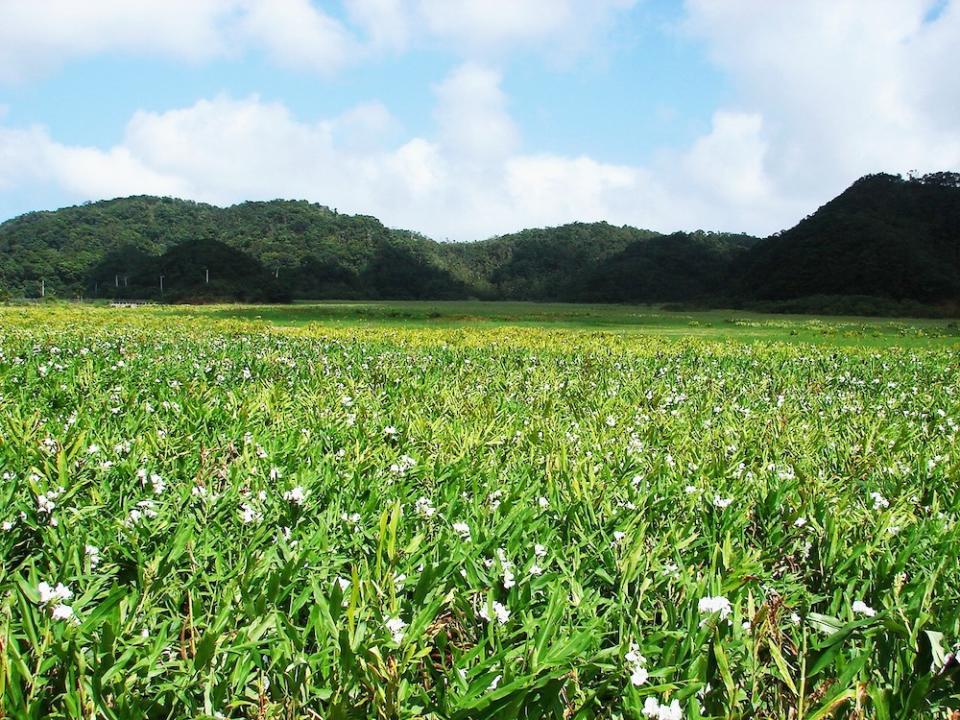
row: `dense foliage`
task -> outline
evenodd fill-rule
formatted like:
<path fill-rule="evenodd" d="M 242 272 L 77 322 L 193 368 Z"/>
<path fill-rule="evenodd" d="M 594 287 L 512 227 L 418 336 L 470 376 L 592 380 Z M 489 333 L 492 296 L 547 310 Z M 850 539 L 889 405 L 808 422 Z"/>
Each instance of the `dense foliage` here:
<path fill-rule="evenodd" d="M 160 298 L 175 302 L 208 302 L 228 300 L 238 300 L 244 302 L 284 302 L 290 299 L 290 292 L 257 261 L 245 253 L 216 240 L 202 239 L 175 245 L 159 256 L 148 255 L 134 246 L 125 246 L 110 252 L 91 271 L 95 296 L 130 299 Z"/>
<path fill-rule="evenodd" d="M 325 207 L 301 201 L 250 202 L 224 209 L 170 198 L 135 197 L 25 215 L 0 225 L 0 289 L 14 296 L 37 296 L 42 285 L 51 296 L 115 296 L 104 285 L 104 269 L 130 279 L 150 255 L 156 257 L 175 246 L 217 240 L 248 256 L 272 274 L 276 284 L 264 286 L 253 298 L 457 299 L 462 298 L 606 302 L 676 302 L 735 305 L 761 304 L 768 309 L 881 313 L 893 311 L 921 313 L 932 305 L 953 313 L 960 307 L 960 174 L 938 173 L 917 178 L 882 175 L 867 176 L 795 227 L 761 241 L 745 235 L 699 232 L 668 235 L 602 223 L 580 223 L 516 233 L 473 243 L 438 243 L 415 233 L 388 229 L 373 217 L 344 215 Z M 248 298 L 249 277 L 228 275 L 233 263 L 217 272 L 221 297 Z M 136 296 L 160 297 L 158 282 L 139 285 Z M 173 287 L 169 288 L 185 300 L 195 296 L 192 287 Z"/>
<path fill-rule="evenodd" d="M 955 349 L 865 350 L 772 343 L 722 343 L 527 329 L 400 330 L 396 328 L 272 330 L 260 324 L 210 320 L 217 311 L 0 308 L 0 716 L 24 718 L 668 718 L 942 718 L 960 702 L 954 644 L 960 637 L 960 494 L 957 489 L 960 368 Z"/>
<path fill-rule="evenodd" d="M 960 174 L 941 173 L 914 179 L 882 174 L 864 177 L 835 199 L 791 229 L 763 241 L 743 259 L 742 292 L 761 300 L 782 300 L 814 295 L 857 295 L 933 303 L 960 300 Z"/>

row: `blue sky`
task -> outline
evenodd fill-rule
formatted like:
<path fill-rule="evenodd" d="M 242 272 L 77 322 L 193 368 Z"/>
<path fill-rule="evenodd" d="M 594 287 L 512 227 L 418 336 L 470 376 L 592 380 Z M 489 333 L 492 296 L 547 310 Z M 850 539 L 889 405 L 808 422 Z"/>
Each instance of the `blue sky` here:
<path fill-rule="evenodd" d="M 663 230 L 704 228 L 766 233 L 790 225 L 865 172 L 954 169 L 960 164 L 960 98 L 946 69 L 960 40 L 960 10 L 949 0 L 722 0 L 164 0 L 0 0 L 0 216 L 147 191 L 224 204 L 271 197 L 304 198 L 444 238 L 475 239 L 528 226 L 601 219 Z"/>

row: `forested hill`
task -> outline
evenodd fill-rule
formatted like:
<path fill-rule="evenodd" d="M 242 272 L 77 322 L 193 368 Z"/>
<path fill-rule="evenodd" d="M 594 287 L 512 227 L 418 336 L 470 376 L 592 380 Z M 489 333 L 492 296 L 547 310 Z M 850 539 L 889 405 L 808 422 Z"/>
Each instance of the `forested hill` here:
<path fill-rule="evenodd" d="M 249 202 L 226 208 L 176 199 L 139 196 L 23 215 L 0 225 L 0 295 L 36 297 L 42 279 L 49 295 L 64 297 L 160 297 L 159 275 L 166 277 L 163 298 L 171 300 L 283 300 L 293 298 L 447 299 L 464 298 L 607 302 L 694 302 L 704 304 L 761 304 L 772 309 L 837 310 L 911 307 L 910 302 L 957 308 L 960 293 L 960 174 L 941 173 L 908 179 L 890 175 L 866 176 L 793 228 L 762 240 L 744 235 L 705 232 L 661 234 L 652 231 L 593 222 L 530 230 L 472 243 L 438 243 L 416 233 L 386 228 L 375 217 L 343 214 L 323 206 L 302 201 Z"/>
<path fill-rule="evenodd" d="M 226 208 L 170 198 L 139 196 L 86 204 L 50 212 L 29 213 L 0 225 L 0 285 L 14 295 L 36 295 L 39 282 L 44 278 L 48 292 L 63 296 L 131 296 L 133 275 L 139 283 L 148 279 L 138 272 L 144 255 L 158 257 L 175 246 L 215 240 L 243 253 L 265 267 L 291 297 L 462 297 L 463 285 L 442 269 L 440 245 L 417 234 L 387 229 L 374 217 L 345 215 L 320 205 L 299 201 L 249 202 Z M 228 267 L 209 266 L 213 278 L 229 282 Z M 159 279 L 150 278 L 148 286 L 135 288 L 141 297 L 154 287 L 159 292 Z M 229 296 L 227 285 L 222 286 L 224 296 Z M 206 266 L 195 271 L 207 274 Z"/>
<path fill-rule="evenodd" d="M 729 272 L 727 260 L 754 238 L 703 233 L 665 238 L 654 232 L 600 223 L 576 223 L 555 228 L 530 230 L 473 243 L 438 243 L 413 232 L 389 229 L 373 217 L 344 215 L 320 205 L 299 201 L 250 202 L 226 208 L 175 199 L 138 196 L 25 215 L 0 225 L 0 285 L 13 295 L 35 296 L 43 279 L 49 295 L 96 297 L 160 297 L 159 274 L 167 274 L 166 299 L 199 298 L 193 283 L 186 289 L 176 284 L 189 277 L 214 277 L 218 288 L 205 294 L 211 298 L 250 297 L 245 281 L 234 284 L 233 265 L 197 255 L 192 268 L 171 265 L 172 259 L 187 257 L 185 251 L 160 260 L 170 249 L 201 243 L 200 254 L 221 242 L 255 261 L 276 280 L 267 295 L 279 298 L 278 289 L 291 298 L 381 298 L 396 299 L 513 298 L 535 300 L 660 300 L 657 287 L 672 287 L 669 299 L 710 296 L 718 278 Z M 611 276 L 609 292 L 596 286 L 608 267 L 621 265 L 621 260 L 657 277 L 655 283 L 635 283 L 630 272 Z"/>
<path fill-rule="evenodd" d="M 885 174 L 866 176 L 791 229 L 767 238 L 744 257 L 739 292 L 761 300 L 785 300 L 812 295 L 858 295 L 932 303 L 960 300 L 960 173 L 937 173 L 914 179 Z"/>

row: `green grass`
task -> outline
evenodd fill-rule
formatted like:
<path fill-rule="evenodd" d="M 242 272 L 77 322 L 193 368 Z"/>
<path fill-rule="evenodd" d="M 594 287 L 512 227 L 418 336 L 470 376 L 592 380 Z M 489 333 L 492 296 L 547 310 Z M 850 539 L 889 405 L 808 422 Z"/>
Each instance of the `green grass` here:
<path fill-rule="evenodd" d="M 923 319 L 896 319 L 849 317 L 826 317 L 752 313 L 732 310 L 676 312 L 650 306 L 553 304 L 513 302 L 462 302 L 383 301 L 303 303 L 290 306 L 234 306 L 215 308 L 178 308 L 172 312 L 263 322 L 284 326 L 306 326 L 314 324 L 336 327 L 370 326 L 429 328 L 480 328 L 515 327 L 548 328 L 638 334 L 661 337 L 695 337 L 717 340 L 807 342 L 862 347 L 960 345 L 960 328 L 956 321 Z"/>
<path fill-rule="evenodd" d="M 761 317 L 727 313 L 673 314 L 639 307 L 379 303 L 250 308 L 0 308 L 0 621 L 0 716 L 31 718 L 644 718 L 644 707 L 677 705 L 684 718 L 943 718 L 960 704 L 956 664 L 947 654 L 960 637 L 960 499 L 957 456 L 960 374 L 955 338 L 945 323 Z M 72 596 L 41 598 L 41 583 L 68 588 Z"/>

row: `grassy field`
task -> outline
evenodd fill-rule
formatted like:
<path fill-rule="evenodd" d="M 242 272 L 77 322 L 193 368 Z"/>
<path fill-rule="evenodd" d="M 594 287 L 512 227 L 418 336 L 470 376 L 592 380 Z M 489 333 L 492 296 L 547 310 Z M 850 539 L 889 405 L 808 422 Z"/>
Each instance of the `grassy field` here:
<path fill-rule="evenodd" d="M 960 346 L 960 324 L 954 320 L 795 316 L 726 310 L 674 312 L 646 306 L 553 304 L 513 302 L 417 302 L 383 301 L 303 303 L 290 306 L 233 306 L 209 308 L 179 307 L 168 311 L 176 314 L 246 321 L 293 327 L 323 326 L 337 328 L 372 326 L 393 328 L 492 329 L 507 327 L 588 331 L 656 337 L 700 338 L 709 340 L 750 342 L 759 341 L 806 342 L 826 345 L 864 347 L 887 347 L 893 345 L 904 347 Z"/>
<path fill-rule="evenodd" d="M 960 496 L 956 450 L 960 417 L 960 335 L 948 322 L 759 316 L 730 311 L 667 313 L 652 308 L 460 303 L 325 303 L 289 307 L 119 308 L 60 306 L 0 309 L 0 718 L 804 718 L 946 718 L 960 706 L 954 645 L 960 640 Z"/>

